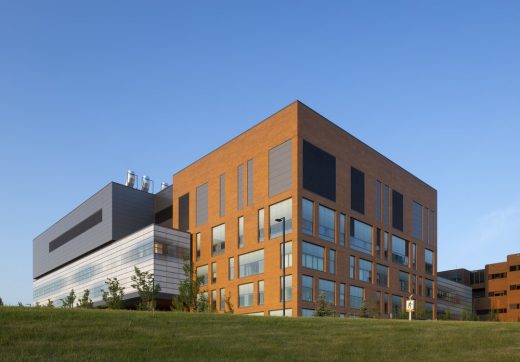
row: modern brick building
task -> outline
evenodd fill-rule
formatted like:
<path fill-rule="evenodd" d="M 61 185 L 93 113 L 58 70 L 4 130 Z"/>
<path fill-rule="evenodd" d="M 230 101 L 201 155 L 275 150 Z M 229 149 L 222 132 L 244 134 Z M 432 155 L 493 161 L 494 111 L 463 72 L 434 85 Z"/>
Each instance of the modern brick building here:
<path fill-rule="evenodd" d="M 412 293 L 418 301 L 419 308 L 424 308 L 434 319 L 436 312 L 436 289 L 437 239 L 436 227 L 437 191 L 430 186 L 303 104 L 297 101 L 190 165 L 173 176 L 173 228 L 192 233 L 192 256 L 198 275 L 204 278 L 203 289 L 214 307 L 221 312 L 227 308 L 224 301 L 227 296 L 234 306 L 235 313 L 255 315 L 282 315 L 282 296 L 285 292 L 286 315 L 310 315 L 321 292 L 335 307 L 336 316 L 358 314 L 364 303 L 369 311 L 388 317 L 401 315 L 405 299 Z M 282 290 L 282 223 L 275 221 L 283 217 L 286 221 L 285 291 Z"/>
<path fill-rule="evenodd" d="M 474 271 L 470 271 L 465 269 L 457 269 L 440 272 L 439 276 L 470 286 L 473 292 L 473 309 L 477 316 L 482 319 L 488 319 L 492 314 L 502 321 L 515 322 L 520 320 L 520 254 L 507 255 L 507 261 L 499 263 L 490 264 L 486 265 L 484 269 Z"/>

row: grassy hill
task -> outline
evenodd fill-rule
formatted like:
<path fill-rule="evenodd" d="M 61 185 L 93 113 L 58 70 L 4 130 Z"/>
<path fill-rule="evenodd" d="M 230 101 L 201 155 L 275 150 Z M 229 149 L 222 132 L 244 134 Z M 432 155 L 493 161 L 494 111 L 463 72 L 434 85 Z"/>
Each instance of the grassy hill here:
<path fill-rule="evenodd" d="M 0 307 L 0 361 L 29 360 L 197 360 L 364 360 L 406 360 L 479 361 L 483 360 L 520 361 L 520 324 L 481 322 L 390 321 L 361 319 L 281 318 L 270 318 L 206 314 L 188 314 L 172 312 L 160 312 L 153 315 L 149 312 L 94 310 Z"/>

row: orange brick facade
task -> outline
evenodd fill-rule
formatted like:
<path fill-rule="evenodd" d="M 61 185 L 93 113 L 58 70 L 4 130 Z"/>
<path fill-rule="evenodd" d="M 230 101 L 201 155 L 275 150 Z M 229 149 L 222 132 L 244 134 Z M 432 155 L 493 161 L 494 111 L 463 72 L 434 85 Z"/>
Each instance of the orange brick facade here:
<path fill-rule="evenodd" d="M 492 264 L 486 265 L 487 284 L 486 289 L 489 307 L 500 321 L 515 322 L 520 321 L 520 254 L 508 255 L 506 262 Z"/>
<path fill-rule="evenodd" d="M 281 237 L 269 238 L 270 217 L 269 206 L 292 198 L 292 230 L 285 239 L 292 242 L 292 266 L 286 267 L 286 275 L 292 277 L 291 299 L 286 302 L 286 308 L 294 317 L 314 308 L 321 279 L 335 283 L 334 302 L 336 315 L 359 314 L 359 308 L 351 308 L 349 290 L 351 285 L 362 288 L 365 306 L 376 313 L 388 318 L 392 310 L 392 299 L 401 298 L 401 305 L 396 309 L 403 310 L 405 297 L 412 293 L 422 307 L 429 306 L 435 318 L 437 241 L 436 243 L 437 195 L 435 190 L 403 169 L 301 103 L 295 102 L 174 175 L 173 180 L 173 228 L 179 228 L 179 197 L 189 194 L 189 231 L 192 235 L 192 257 L 195 267 L 208 265 L 208 284 L 203 287 L 210 299 L 215 290 L 217 310 L 221 311 L 221 288 L 225 288 L 237 314 L 265 314 L 281 311 Z M 332 201 L 303 188 L 303 140 L 313 144 L 336 158 L 336 202 Z M 404 230 L 399 231 L 376 220 L 376 181 L 403 194 Z M 291 140 L 291 184 L 285 191 L 269 197 L 269 150 Z M 412 237 L 412 201 L 422 205 L 435 215 L 429 225 L 434 239 L 427 243 Z M 372 226 L 372 252 L 368 254 L 351 249 L 349 239 L 351 217 Z M 351 210 L 350 170 L 352 166 L 364 173 L 365 211 L 361 214 Z M 264 250 L 264 269 L 262 273 L 244 277 L 239 276 L 239 256 L 261 249 Z M 302 266 L 302 245 L 304 241 L 324 248 L 323 272 Z M 335 211 L 335 242 L 323 241 L 319 234 L 319 204 Z M 406 240 L 409 258 L 407 265 L 397 265 L 392 262 L 392 234 Z M 196 226 L 197 187 L 207 184 L 207 223 Z M 313 236 L 302 233 L 302 197 L 314 202 Z M 225 223 L 225 253 L 212 257 L 212 228 Z M 239 285 L 253 283 L 253 304 L 246 307 L 239 306 Z M 361 258 L 372 263 L 370 282 L 358 280 L 358 262 Z M 312 301 L 302 301 L 302 275 L 312 277 Z M 389 237 L 387 258 L 382 250 L 376 253 L 376 241 L 379 228 L 381 235 L 386 231 Z M 388 286 L 376 285 L 376 264 L 388 267 Z M 260 209 L 264 210 L 265 241 L 258 242 L 258 214 Z M 225 174 L 225 213 L 220 217 L 220 176 Z M 238 207 L 238 168 L 243 165 L 243 178 L 242 209 Z M 424 256 L 426 247 L 433 252 L 432 271 L 426 272 Z M 244 242 L 241 248 L 238 242 L 238 217 L 244 217 Z M 340 242 L 339 214 L 346 215 L 344 246 Z M 399 286 L 399 271 L 409 273 L 408 285 L 404 288 Z M 263 304 L 258 304 L 259 280 L 264 282 Z M 335 251 L 335 267 L 332 274 L 329 266 L 331 249 Z M 353 255 L 356 263 L 354 278 L 350 278 L 350 260 Z M 234 257 L 234 279 L 229 279 L 229 260 Z M 196 256 L 196 236 L 200 232 L 200 257 Z M 252 159 L 253 178 L 249 181 L 247 166 Z M 216 280 L 212 281 L 212 263 L 216 263 Z M 248 186 L 252 182 L 252 201 L 248 195 Z M 412 244 L 416 252 L 415 265 L 412 261 Z M 426 280 L 431 281 L 431 289 L 426 291 Z M 380 293 L 379 305 L 376 302 L 376 292 Z M 344 288 L 344 294 L 340 298 L 340 288 Z M 390 201 L 389 210 L 391 216 L 392 205 Z"/>

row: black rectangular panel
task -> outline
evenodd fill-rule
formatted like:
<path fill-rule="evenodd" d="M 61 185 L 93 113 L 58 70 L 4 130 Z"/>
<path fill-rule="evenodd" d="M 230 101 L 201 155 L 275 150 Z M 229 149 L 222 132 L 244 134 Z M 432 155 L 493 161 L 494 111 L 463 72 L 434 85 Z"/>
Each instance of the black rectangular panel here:
<path fill-rule="evenodd" d="M 314 193 L 336 202 L 336 158 L 332 155 L 324 151 L 310 143 L 304 140 L 303 141 L 303 188 Z"/>
<path fill-rule="evenodd" d="M 188 193 L 178 198 L 178 203 L 178 222 L 179 230 L 183 231 L 187 231 L 189 228 L 189 193 Z"/>
<path fill-rule="evenodd" d="M 155 214 L 155 224 L 161 224 L 167 221 L 172 219 L 172 206 L 167 207 Z"/>
<path fill-rule="evenodd" d="M 360 171 L 353 167 L 351 167 L 351 209 L 360 213 L 364 215 L 365 197 L 365 180 L 364 173 Z"/>
<path fill-rule="evenodd" d="M 403 231 L 404 227 L 403 202 L 403 195 L 395 190 L 392 190 L 392 223 L 394 228 Z"/>
<path fill-rule="evenodd" d="M 85 232 L 93 227 L 98 224 L 102 222 L 102 208 L 79 223 L 49 243 L 49 253 Z"/>

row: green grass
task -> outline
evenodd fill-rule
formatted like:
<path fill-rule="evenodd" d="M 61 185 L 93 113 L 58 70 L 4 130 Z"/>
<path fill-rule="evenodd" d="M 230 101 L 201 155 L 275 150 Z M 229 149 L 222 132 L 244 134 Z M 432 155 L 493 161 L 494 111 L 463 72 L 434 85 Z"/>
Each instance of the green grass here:
<path fill-rule="evenodd" d="M 269 361 L 290 360 L 332 360 L 351 361 L 384 360 L 393 361 L 400 360 L 479 361 L 483 360 L 520 361 L 520 323 L 513 324 L 484 322 L 391 321 L 362 319 L 282 318 L 270 318 L 205 314 L 188 314 L 173 312 L 160 312 L 153 315 L 148 312 L 124 311 L 0 307 L 0 361 L 34 360 L 67 360 L 80 361 L 109 360 L 113 361 L 130 360 L 265 360 Z"/>

